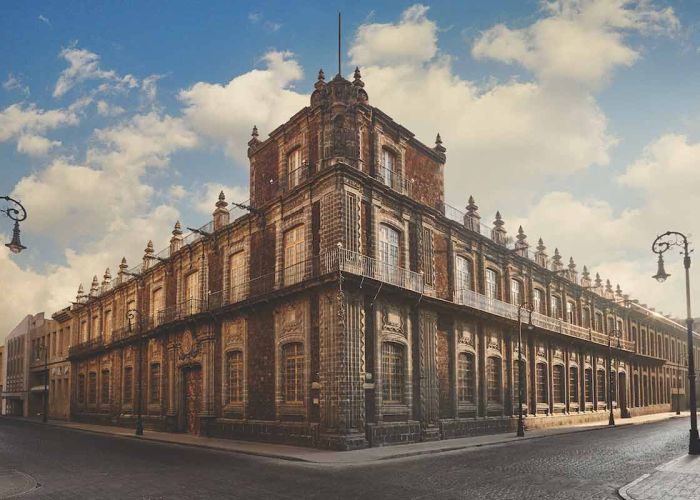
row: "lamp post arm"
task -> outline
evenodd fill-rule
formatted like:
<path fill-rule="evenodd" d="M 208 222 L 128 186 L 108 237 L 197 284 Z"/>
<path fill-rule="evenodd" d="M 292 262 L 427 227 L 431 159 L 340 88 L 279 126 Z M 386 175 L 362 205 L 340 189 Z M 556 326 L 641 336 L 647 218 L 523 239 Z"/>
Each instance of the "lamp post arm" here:
<path fill-rule="evenodd" d="M 9 218 L 17 222 L 23 222 L 27 217 L 27 213 L 24 207 L 19 201 L 12 198 L 8 196 L 0 196 L 0 200 L 4 200 L 14 204 L 19 208 L 8 207 L 0 210 L 2 212 L 6 214 Z"/>

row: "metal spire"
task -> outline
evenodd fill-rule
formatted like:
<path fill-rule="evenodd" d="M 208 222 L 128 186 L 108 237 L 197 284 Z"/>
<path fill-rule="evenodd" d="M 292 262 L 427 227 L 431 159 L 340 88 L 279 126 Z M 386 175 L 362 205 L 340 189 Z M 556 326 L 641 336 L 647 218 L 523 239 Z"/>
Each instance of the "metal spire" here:
<path fill-rule="evenodd" d="M 341 69 L 341 14 L 339 11 L 338 16 L 338 75 L 342 76 Z"/>

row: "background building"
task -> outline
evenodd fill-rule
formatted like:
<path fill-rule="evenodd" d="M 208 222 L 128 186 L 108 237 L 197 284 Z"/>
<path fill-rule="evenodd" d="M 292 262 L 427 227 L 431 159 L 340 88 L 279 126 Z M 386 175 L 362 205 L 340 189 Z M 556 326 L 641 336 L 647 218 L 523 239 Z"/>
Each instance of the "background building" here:
<path fill-rule="evenodd" d="M 70 416 L 70 363 L 67 358 L 70 345 L 72 319 L 70 313 L 70 306 L 52 314 L 52 328 L 49 334 L 49 361 L 48 365 L 49 377 L 49 417 L 53 419 L 67 420 Z"/>
<path fill-rule="evenodd" d="M 210 223 L 185 236 L 176 222 L 169 247 L 157 253 L 148 241 L 142 262 L 130 269 L 123 259 L 114 281 L 108 269 L 100 283 L 96 275 L 87 294 L 81 286 L 71 315 L 71 415 L 78 420 L 131 426 L 140 410 L 148 427 L 216 436 L 291 442 L 341 450 L 514 430 L 521 386 L 528 428 L 605 419 L 611 404 L 619 416 L 669 410 L 672 393 L 685 394 L 684 327 L 647 309 L 570 259 L 566 265 L 556 248 L 551 257 L 541 239 L 533 250 L 522 227 L 511 237 L 501 214 L 496 212 L 492 225 L 484 225 L 472 197 L 462 211 L 444 202 L 445 149 L 439 135 L 431 148 L 370 103 L 358 69 L 352 82 L 338 75 L 328 83 L 321 71 L 309 104 L 262 141 L 255 127 L 249 145 L 251 198 L 245 214 L 232 221 L 222 192 Z M 518 345 L 518 305 L 533 304 L 532 322 Z"/>
<path fill-rule="evenodd" d="M 2 397 L 4 382 L 5 373 L 4 372 L 4 346 L 0 346 L 0 415 L 5 415 L 5 403 Z"/>
<path fill-rule="evenodd" d="M 5 414 L 17 416 L 27 416 L 29 412 L 28 399 L 30 347 L 29 333 L 34 319 L 33 315 L 28 315 L 12 330 L 5 340 L 5 384 L 2 395 L 5 406 Z"/>

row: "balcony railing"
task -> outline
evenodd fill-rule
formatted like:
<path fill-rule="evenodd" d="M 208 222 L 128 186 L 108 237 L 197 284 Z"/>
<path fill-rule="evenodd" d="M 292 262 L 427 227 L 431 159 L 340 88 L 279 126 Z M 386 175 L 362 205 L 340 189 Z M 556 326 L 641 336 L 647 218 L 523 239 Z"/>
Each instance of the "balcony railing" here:
<path fill-rule="evenodd" d="M 477 293 L 471 290 L 459 290 L 454 293 L 454 301 L 459 304 L 464 305 L 511 320 L 517 321 L 518 307 L 512 304 Z M 602 333 L 557 319 L 533 311 L 532 320 L 534 326 L 564 335 L 581 339 L 607 346 L 608 342 L 608 336 Z M 634 341 L 620 339 L 620 348 L 630 351 L 634 351 Z M 616 340 L 613 340 L 613 347 L 617 346 Z"/>
<path fill-rule="evenodd" d="M 279 178 L 279 188 L 281 193 L 291 190 L 305 181 L 310 177 L 311 167 L 309 164 L 304 164 L 299 167 L 286 173 Z"/>
<path fill-rule="evenodd" d="M 330 271 L 339 270 L 383 282 L 420 293 L 424 292 L 424 283 L 422 274 L 352 251 L 339 248 L 331 251 L 325 258 L 324 266 Z"/>
<path fill-rule="evenodd" d="M 83 342 L 77 344 L 69 348 L 69 356 L 72 357 L 77 356 L 91 352 L 104 346 L 104 337 L 101 335 Z"/>
<path fill-rule="evenodd" d="M 377 166 L 375 172 L 375 178 L 398 193 L 410 196 L 412 195 L 412 181 L 406 178 L 399 172 L 387 168 L 383 166 Z"/>

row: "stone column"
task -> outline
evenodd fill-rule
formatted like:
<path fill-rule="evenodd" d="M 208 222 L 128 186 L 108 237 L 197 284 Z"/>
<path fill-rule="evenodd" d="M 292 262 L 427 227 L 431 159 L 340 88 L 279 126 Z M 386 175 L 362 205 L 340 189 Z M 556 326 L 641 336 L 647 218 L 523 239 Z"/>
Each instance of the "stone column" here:
<path fill-rule="evenodd" d="M 507 334 L 504 331 L 505 343 L 505 357 L 506 369 L 505 371 L 507 380 L 506 391 L 507 401 L 504 401 L 504 411 L 506 415 L 513 416 L 514 414 L 515 403 L 517 399 L 517 395 L 514 394 L 513 365 L 514 364 L 513 343 L 513 335 Z"/>
<path fill-rule="evenodd" d="M 177 400 L 175 388 L 176 386 L 176 381 L 178 374 L 176 363 L 176 342 L 170 342 L 167 344 L 168 374 L 168 400 L 166 416 L 171 417 L 175 417 L 177 413 Z"/>
<path fill-rule="evenodd" d="M 419 418 L 421 422 L 422 440 L 432 440 L 439 439 L 439 431 L 437 427 L 437 422 L 439 415 L 439 393 L 437 367 L 437 316 L 433 311 L 419 310 L 418 315 L 418 359 L 413 361 L 418 363 L 417 372 L 419 379 L 413 383 L 418 383 L 419 405 Z"/>
<path fill-rule="evenodd" d="M 486 372 L 486 337 L 485 328 L 482 322 L 478 322 L 477 328 L 478 348 L 477 347 L 478 373 L 478 415 L 484 418 L 487 414 L 487 395 Z"/>

